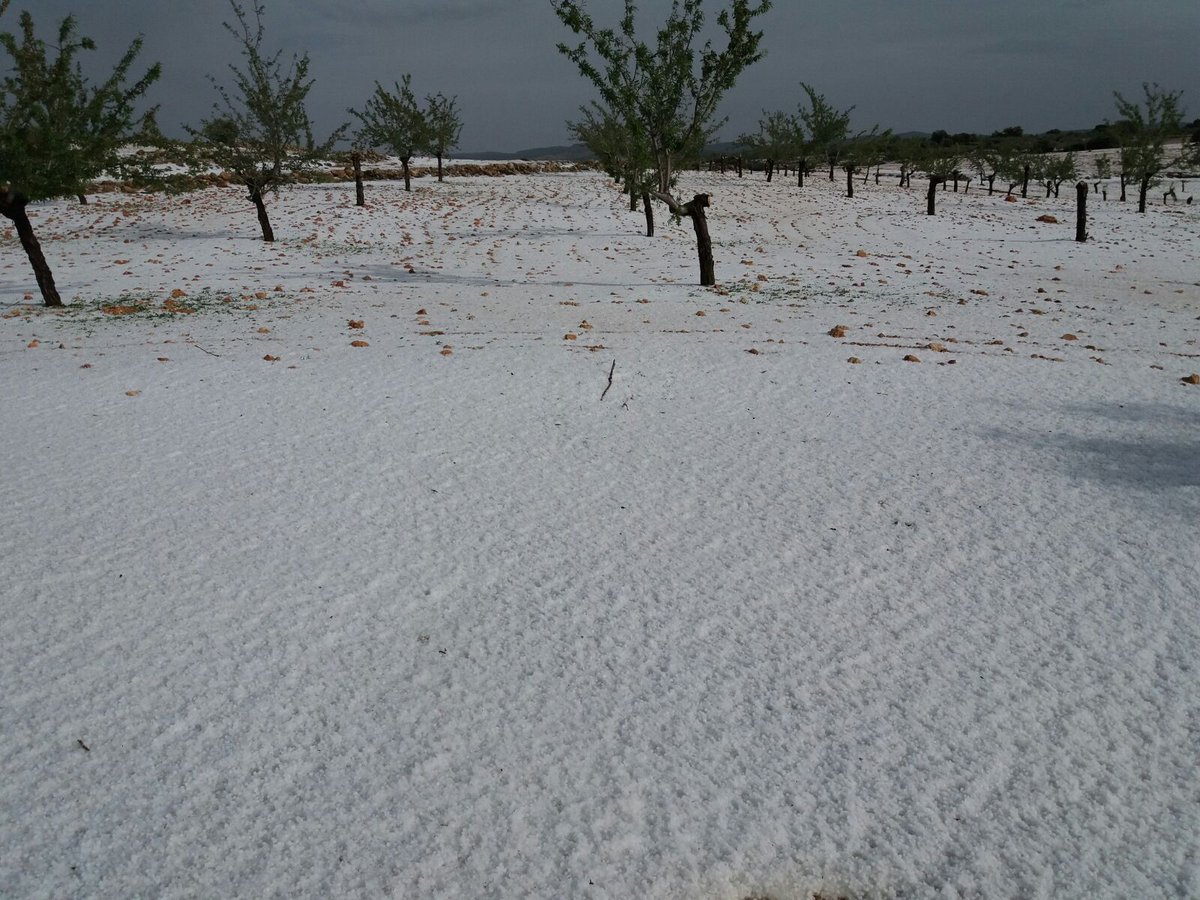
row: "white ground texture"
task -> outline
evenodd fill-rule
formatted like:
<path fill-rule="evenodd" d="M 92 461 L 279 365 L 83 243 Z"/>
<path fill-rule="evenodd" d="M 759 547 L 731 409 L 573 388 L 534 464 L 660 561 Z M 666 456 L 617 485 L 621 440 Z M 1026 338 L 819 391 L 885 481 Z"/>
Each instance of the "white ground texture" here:
<path fill-rule="evenodd" d="M 1200 204 L 1136 207 L 1092 197 L 1091 242 L 1074 243 L 1074 199 L 1021 201 L 945 191 L 927 218 L 923 189 L 834 183 L 685 173 L 679 192 L 709 191 L 719 288 L 698 289 L 691 226 L 661 219 L 653 240 L 603 175 L 573 174 L 368 185 L 368 207 L 353 206 L 353 185 L 294 187 L 271 202 L 278 243 L 262 244 L 250 204 L 232 188 L 177 197 L 107 194 L 32 210 L 68 310 L 43 312 L 19 243 L 5 234 L 0 272 L 0 895 L 11 897 L 797 898 L 820 897 L 1150 898 L 1200 896 L 1200 391 L 1182 379 L 1200 370 Z"/>

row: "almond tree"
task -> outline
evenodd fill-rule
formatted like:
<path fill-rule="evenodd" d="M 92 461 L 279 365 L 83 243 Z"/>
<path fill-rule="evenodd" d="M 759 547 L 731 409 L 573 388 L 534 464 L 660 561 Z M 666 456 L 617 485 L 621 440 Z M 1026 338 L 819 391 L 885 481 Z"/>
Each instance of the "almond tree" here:
<path fill-rule="evenodd" d="M 341 138 L 346 126 L 339 127 L 323 144 L 315 144 L 305 102 L 314 81 L 308 75 L 309 61 L 307 53 L 294 57 L 286 68 L 282 60 L 282 50 L 268 56 L 262 49 L 264 30 L 262 19 L 266 7 L 255 0 L 248 13 L 238 0 L 229 0 L 237 23 L 224 23 L 226 29 L 240 42 L 244 66 L 229 65 L 235 86 L 231 91 L 209 76 L 221 99 L 214 105 L 212 117 L 202 121 L 199 128 L 186 127 L 189 133 L 198 140 L 196 165 L 213 165 L 231 173 L 234 179 L 248 190 L 249 199 L 255 206 L 264 241 L 272 242 L 275 238 L 264 200 L 266 193 L 278 192 L 279 185 L 293 181 L 298 174 L 329 158 L 334 144 Z"/>
<path fill-rule="evenodd" d="M 765 160 L 767 183 L 771 182 L 776 162 L 794 157 L 797 151 L 798 123 L 794 117 L 780 111 L 768 113 L 764 109 L 757 133 L 750 133 L 739 136 L 737 143 L 745 147 L 758 158 Z"/>
<path fill-rule="evenodd" d="M 952 146 L 945 147 L 932 144 L 924 161 L 923 168 L 929 178 L 929 184 L 927 192 L 927 215 L 932 216 L 936 214 L 936 199 L 937 187 L 952 179 L 959 168 L 961 157 L 959 148 Z"/>
<path fill-rule="evenodd" d="M 419 106 L 411 87 L 411 74 L 405 74 L 394 86 L 395 92 L 388 91 L 377 81 L 373 93 L 361 111 L 351 109 L 350 113 L 360 120 L 361 125 L 356 139 L 365 146 L 386 148 L 401 160 L 406 191 L 411 191 L 411 159 L 428 144 L 428 126 L 426 114 Z"/>
<path fill-rule="evenodd" d="M 854 198 L 854 176 L 857 172 L 865 170 L 869 173 L 869 168 L 882 158 L 883 149 L 891 136 L 890 129 L 880 134 L 876 125 L 869 131 L 863 131 L 845 141 L 839 151 L 841 167 L 847 176 L 847 198 Z"/>
<path fill-rule="evenodd" d="M 463 125 L 457 107 L 457 97 L 447 97 L 440 93 L 426 96 L 425 121 L 425 150 L 437 158 L 438 182 L 444 182 L 443 159 L 450 150 L 457 146 Z"/>
<path fill-rule="evenodd" d="M 1105 154 L 1096 157 L 1093 162 L 1094 173 L 1093 188 L 1093 193 L 1099 193 L 1101 189 L 1101 184 L 1111 178 L 1113 170 L 1112 158 Z M 1105 188 L 1105 200 L 1107 192 Z"/>
<path fill-rule="evenodd" d="M 159 65 L 153 66 L 133 85 L 125 83 L 143 42 L 136 38 L 105 81 L 93 86 L 84 78 L 77 58 L 80 51 L 96 49 L 93 40 L 77 35 L 74 17 L 63 18 L 52 44 L 36 37 L 30 13 L 22 12 L 18 20 L 20 34 L 0 33 L 0 44 L 11 58 L 11 67 L 0 83 L 0 214 L 12 221 L 33 270 L 45 306 L 63 306 L 52 275 L 27 213 L 28 203 L 80 194 L 84 185 L 104 173 L 120 169 L 119 146 L 141 123 L 133 107 L 160 74 Z M 7 11 L 9 0 L 0 0 L 0 16 Z"/>
<path fill-rule="evenodd" d="M 807 96 L 808 107 L 801 106 L 799 113 L 800 119 L 809 135 L 808 145 L 817 153 L 823 155 L 829 167 L 829 181 L 835 181 L 835 170 L 841 152 L 849 136 L 850 114 L 853 110 L 853 106 L 844 111 L 838 111 L 820 94 L 809 84 L 801 83 L 801 87 Z"/>
<path fill-rule="evenodd" d="M 644 209 L 648 237 L 654 237 L 655 225 L 651 194 L 656 185 L 653 154 L 635 122 L 626 122 L 616 113 L 600 104 L 593 102 L 590 107 L 581 107 L 583 116 L 580 120 L 567 123 L 569 134 L 594 152 L 607 174 L 624 184 L 624 189 L 630 198 L 630 210 L 634 212 L 640 199 Z"/>
<path fill-rule="evenodd" d="M 978 176 L 980 181 L 988 183 L 988 193 L 990 197 L 994 192 L 994 183 L 1003 166 L 1003 158 L 1002 151 L 992 148 L 978 148 L 971 151 L 968 156 L 969 164 Z"/>
<path fill-rule="evenodd" d="M 1118 92 L 1114 92 L 1116 107 L 1123 120 L 1121 130 L 1122 200 L 1126 177 L 1139 188 L 1139 213 L 1146 213 L 1148 190 L 1164 170 L 1182 159 L 1182 154 L 1168 152 L 1165 146 L 1167 139 L 1176 137 L 1182 132 L 1184 115 L 1180 100 L 1183 92 L 1163 90 L 1156 84 L 1143 84 L 1144 104 L 1128 101 Z"/>
<path fill-rule="evenodd" d="M 672 197 L 676 168 L 683 159 L 697 155 L 722 122 L 715 119 L 719 103 L 744 70 L 764 56 L 759 47 L 763 33 L 752 30 L 752 21 L 770 8 L 771 0 L 732 0 L 732 7 L 722 10 L 716 19 L 725 36 L 725 47 L 718 52 L 709 41 L 699 48 L 694 46 L 704 25 L 703 0 L 673 0 L 666 22 L 658 30 L 652 44 L 637 38 L 635 0 L 624 0 L 624 11 L 617 29 L 597 27 L 583 0 L 551 0 L 553 9 L 562 23 L 583 40 L 574 47 L 559 43 L 558 48 L 598 90 L 604 103 L 626 122 L 637 122 L 654 156 L 658 190 L 653 193 L 677 215 L 691 218 L 696 233 L 702 286 L 716 283 L 705 211 L 710 197 L 701 193 L 685 204 Z"/>

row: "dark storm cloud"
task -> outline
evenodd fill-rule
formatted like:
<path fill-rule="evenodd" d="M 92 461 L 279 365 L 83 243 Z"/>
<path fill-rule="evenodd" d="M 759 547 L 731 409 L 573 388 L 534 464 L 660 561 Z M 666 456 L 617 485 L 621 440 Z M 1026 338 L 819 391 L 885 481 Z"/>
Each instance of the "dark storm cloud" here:
<path fill-rule="evenodd" d="M 762 109 L 795 109 L 801 80 L 811 83 L 839 107 L 855 106 L 855 125 L 910 130 L 990 131 L 1017 123 L 1032 131 L 1089 126 L 1113 117 L 1112 90 L 1138 96 L 1144 80 L 1183 90 L 1190 117 L 1200 116 L 1200 67 L 1195 65 L 1200 9 L 1194 0 L 857 0 L 776 0 L 775 8 L 761 20 L 768 57 L 745 74 L 724 105 L 726 137 L 754 128 Z M 310 54 L 315 82 L 309 108 L 320 129 L 330 129 L 347 120 L 346 108 L 362 104 L 376 80 L 388 84 L 410 71 L 416 92 L 456 94 L 464 117 L 463 149 L 515 149 L 567 142 L 563 123 L 593 96 L 589 87 L 554 49 L 557 42 L 570 39 L 544 0 L 266 0 L 267 46 Z M 14 0 L 15 8 L 31 7 L 41 32 L 47 36 L 58 17 L 74 11 L 84 32 L 99 42 L 98 61 L 112 62 L 139 31 L 145 35 L 144 61 L 162 61 L 164 76 L 152 92 L 164 129 L 174 132 L 208 114 L 216 95 L 205 77 L 209 72 L 224 81 L 228 63 L 237 61 L 237 45 L 220 24 L 231 18 L 228 0 Z M 605 25 L 616 22 L 620 0 L 591 0 L 593 15 Z M 650 28 L 660 20 L 670 0 L 642 0 L 642 21 Z"/>

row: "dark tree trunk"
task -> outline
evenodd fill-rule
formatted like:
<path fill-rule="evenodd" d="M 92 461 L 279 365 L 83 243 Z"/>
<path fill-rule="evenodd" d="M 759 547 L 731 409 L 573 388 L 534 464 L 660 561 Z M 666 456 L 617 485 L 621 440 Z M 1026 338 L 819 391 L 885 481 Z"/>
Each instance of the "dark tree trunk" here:
<path fill-rule="evenodd" d="M 927 215 L 932 216 L 936 214 L 936 192 L 938 184 L 943 180 L 935 176 L 930 176 L 930 180 L 927 196 Z"/>
<path fill-rule="evenodd" d="M 1081 181 L 1076 184 L 1077 196 L 1077 218 L 1076 241 L 1082 243 L 1087 241 L 1087 212 L 1086 210 L 1088 193 L 1088 186 L 1085 182 Z"/>
<path fill-rule="evenodd" d="M 737 173 L 739 178 L 743 178 L 743 160 L 741 156 L 738 156 L 736 159 Z"/>
<path fill-rule="evenodd" d="M 994 193 L 994 183 L 997 176 L 993 173 L 988 179 L 988 193 L 990 197 Z"/>
<path fill-rule="evenodd" d="M 411 179 L 410 158 L 407 157 L 402 159 L 402 166 L 406 192 L 411 192 Z"/>
<path fill-rule="evenodd" d="M 255 206 L 259 223 L 261 228 L 264 242 L 274 242 L 275 238 L 273 230 L 266 209 L 261 190 L 257 188 L 251 188 L 250 197 Z"/>
<path fill-rule="evenodd" d="M 877 166 L 875 172 L 875 183 L 877 186 L 880 184 L 881 172 L 881 166 Z"/>
<path fill-rule="evenodd" d="M 1022 198 L 1027 198 L 1028 194 L 1028 186 L 1031 170 L 1030 164 L 1025 164 L 1023 171 L 1022 189 L 1021 194 Z"/>
<path fill-rule="evenodd" d="M 829 167 L 829 179 L 831 182 L 835 181 L 835 162 L 830 160 Z"/>
<path fill-rule="evenodd" d="M 88 200 L 86 194 L 80 192 L 77 196 L 78 201 L 80 205 L 88 205 Z"/>
<path fill-rule="evenodd" d="M 1127 199 L 1126 189 L 1127 185 L 1127 178 L 1124 172 L 1120 177 L 1120 186 L 1121 188 L 1120 201 L 1125 203 Z"/>
<path fill-rule="evenodd" d="M 360 207 L 365 206 L 365 197 L 362 172 L 362 157 L 360 153 L 356 151 L 351 154 L 355 179 L 356 193 L 356 205 Z"/>
<path fill-rule="evenodd" d="M 630 202 L 630 212 L 636 212 L 638 207 L 638 196 L 634 189 L 632 180 L 628 179 L 626 181 L 626 191 L 628 194 Z"/>
<path fill-rule="evenodd" d="M 955 172 L 953 176 L 953 191 L 957 193 L 959 188 L 959 184 L 960 178 L 959 173 Z"/>
<path fill-rule="evenodd" d="M 766 162 L 766 179 L 769 184 L 773 178 L 774 168 L 774 161 L 769 158 Z"/>
<path fill-rule="evenodd" d="M 653 237 L 655 233 L 655 225 L 653 209 L 650 195 L 648 191 L 643 191 L 641 196 L 646 221 L 647 237 Z"/>
<path fill-rule="evenodd" d="M 443 157 L 442 153 L 439 151 L 437 154 L 437 170 L 439 183 L 444 183 Z"/>
<path fill-rule="evenodd" d="M 26 209 L 28 201 L 10 190 L 0 194 L 0 213 L 14 223 L 23 248 L 31 264 L 45 307 L 59 307 L 64 306 L 54 283 L 53 277 L 27 215 Z"/>
<path fill-rule="evenodd" d="M 806 160 L 802 159 L 799 162 L 797 169 L 798 173 L 798 187 L 803 188 L 804 184 L 806 169 Z"/>
<path fill-rule="evenodd" d="M 847 179 L 847 198 L 853 198 L 854 194 L 854 180 L 853 178 L 854 170 L 852 166 L 845 167 Z"/>
<path fill-rule="evenodd" d="M 1139 192 L 1139 200 L 1138 213 L 1145 213 L 1147 208 L 1147 197 L 1151 176 L 1145 175 L 1140 179 Z"/>
<path fill-rule="evenodd" d="M 697 240 L 697 246 L 700 269 L 700 280 L 701 286 L 711 286 L 716 284 L 715 269 L 711 240 L 708 229 L 705 210 L 709 205 L 709 194 L 698 194 L 686 207 L 692 220 Z"/>

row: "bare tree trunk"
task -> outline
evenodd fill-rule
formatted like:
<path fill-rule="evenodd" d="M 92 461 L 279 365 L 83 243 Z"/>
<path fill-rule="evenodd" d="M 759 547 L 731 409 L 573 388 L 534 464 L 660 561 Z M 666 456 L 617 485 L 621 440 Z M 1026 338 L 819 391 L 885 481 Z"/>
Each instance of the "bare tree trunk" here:
<path fill-rule="evenodd" d="M 273 230 L 269 220 L 262 194 L 261 189 L 253 186 L 250 190 L 250 198 L 255 206 L 259 223 L 261 228 L 264 242 L 274 242 L 275 238 Z"/>
<path fill-rule="evenodd" d="M 1087 241 L 1087 208 L 1088 186 L 1086 182 L 1081 181 L 1076 184 L 1077 196 L 1077 218 L 1076 241 L 1082 243 Z"/>
<path fill-rule="evenodd" d="M 670 193 L 660 191 L 652 194 L 666 204 L 675 215 L 682 217 L 687 216 L 692 220 L 697 240 L 697 248 L 701 273 L 701 286 L 711 286 L 715 284 L 715 270 L 711 240 L 708 230 L 705 210 L 710 204 L 709 194 L 696 194 L 693 200 L 685 204 L 679 203 Z"/>
<path fill-rule="evenodd" d="M 1141 177 L 1139 188 L 1139 202 L 1138 213 L 1145 213 L 1147 208 L 1147 196 L 1151 178 L 1148 174 Z"/>
<path fill-rule="evenodd" d="M 653 208 L 649 191 L 643 191 L 641 197 L 645 215 L 647 232 L 647 237 L 653 237 L 655 233 L 655 225 Z"/>
<path fill-rule="evenodd" d="M 403 174 L 406 192 L 411 192 L 411 181 L 410 158 L 407 157 L 402 159 Z"/>
<path fill-rule="evenodd" d="M 1024 165 L 1023 174 L 1022 189 L 1021 194 L 1022 198 L 1027 198 L 1028 194 L 1028 185 L 1031 171 L 1031 167 L 1028 163 Z"/>
<path fill-rule="evenodd" d="M 853 198 L 854 194 L 854 180 L 853 178 L 854 170 L 852 166 L 846 166 L 845 168 L 847 179 L 847 198 Z"/>
<path fill-rule="evenodd" d="M 687 205 L 692 220 L 697 240 L 697 246 L 700 270 L 700 280 L 701 286 L 711 286 L 716 284 L 715 269 L 711 240 L 708 229 L 705 209 L 709 204 L 709 194 L 699 194 Z"/>
<path fill-rule="evenodd" d="M 355 179 L 356 193 L 356 205 L 360 207 L 365 206 L 365 197 L 362 170 L 362 156 L 358 151 L 354 151 L 351 155 Z"/>
<path fill-rule="evenodd" d="M 936 214 L 936 194 L 937 186 L 942 179 L 931 175 L 929 181 L 929 186 L 927 194 L 927 215 L 932 216 Z"/>
<path fill-rule="evenodd" d="M 34 232 L 26 211 L 28 201 L 9 190 L 0 195 L 0 213 L 14 223 L 21 243 L 31 264 L 45 307 L 59 307 L 63 306 L 49 267 Z"/>
<path fill-rule="evenodd" d="M 1126 190 L 1127 184 L 1127 178 L 1125 173 L 1121 173 L 1120 180 L 1121 193 L 1120 198 L 1120 202 L 1126 202 L 1127 198 Z"/>
<path fill-rule="evenodd" d="M 440 150 L 437 154 L 437 170 L 439 183 L 444 183 L 443 159 L 443 155 Z"/>
<path fill-rule="evenodd" d="M 771 158 L 766 161 L 766 177 L 767 183 L 771 182 L 773 178 L 774 162 Z"/>
<path fill-rule="evenodd" d="M 831 160 L 829 163 L 829 179 L 831 182 L 835 181 L 835 162 Z"/>
<path fill-rule="evenodd" d="M 737 173 L 739 178 L 743 178 L 743 158 L 739 155 L 736 159 Z"/>
<path fill-rule="evenodd" d="M 88 205 L 88 200 L 86 194 L 81 192 L 77 194 L 77 198 L 80 205 Z"/>
<path fill-rule="evenodd" d="M 804 184 L 806 169 L 806 159 L 801 159 L 797 167 L 798 175 L 798 185 L 800 188 L 804 188 Z"/>

